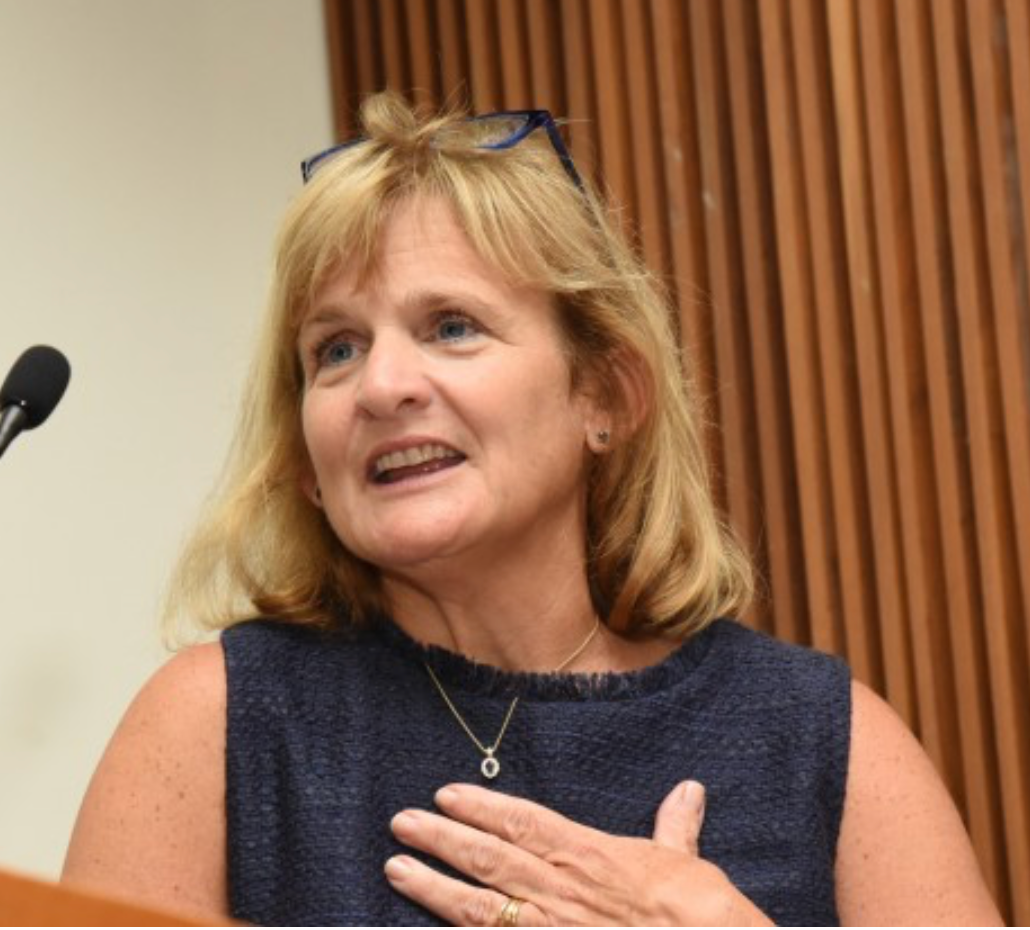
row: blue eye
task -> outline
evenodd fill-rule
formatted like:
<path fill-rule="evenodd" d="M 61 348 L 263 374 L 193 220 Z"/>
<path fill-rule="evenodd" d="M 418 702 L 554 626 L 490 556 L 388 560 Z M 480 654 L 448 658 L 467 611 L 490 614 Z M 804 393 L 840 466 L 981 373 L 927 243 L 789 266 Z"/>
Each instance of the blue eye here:
<path fill-rule="evenodd" d="M 320 365 L 337 366 L 353 360 L 355 353 L 355 348 L 352 343 L 333 337 L 319 346 L 316 355 L 317 360 Z"/>
<path fill-rule="evenodd" d="M 436 332 L 439 339 L 446 342 L 456 342 L 470 338 L 478 334 L 478 330 L 470 320 L 462 316 L 448 316 L 438 322 Z"/>

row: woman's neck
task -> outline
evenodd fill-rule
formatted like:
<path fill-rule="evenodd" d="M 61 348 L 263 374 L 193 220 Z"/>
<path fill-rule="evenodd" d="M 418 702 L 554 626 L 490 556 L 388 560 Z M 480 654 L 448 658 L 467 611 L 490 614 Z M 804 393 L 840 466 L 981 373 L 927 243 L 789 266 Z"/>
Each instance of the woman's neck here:
<path fill-rule="evenodd" d="M 577 649 L 596 626 L 597 617 L 585 583 L 577 586 L 567 579 L 556 588 L 545 579 L 515 587 L 510 583 L 500 584 L 496 575 L 487 582 L 471 585 L 466 580 L 450 588 L 442 577 L 435 577 L 432 584 L 419 583 L 410 579 L 388 578 L 385 587 L 394 621 L 414 639 L 458 653 L 478 662 L 513 671 L 550 671 L 556 668 Z M 586 661 L 594 651 L 592 642 L 577 659 Z"/>
<path fill-rule="evenodd" d="M 553 672 L 574 656 L 563 670 L 568 673 L 589 673 L 636 670 L 659 662 L 675 649 L 676 642 L 655 638 L 629 640 L 609 630 L 599 619 L 592 602 L 584 572 L 545 573 L 547 577 L 528 578 L 516 586 L 498 570 L 485 575 L 482 584 L 470 585 L 466 576 L 450 587 L 444 574 L 436 573 L 429 584 L 408 578 L 387 577 L 385 585 L 393 619 L 412 639 L 460 654 L 475 661 L 510 671 Z"/>

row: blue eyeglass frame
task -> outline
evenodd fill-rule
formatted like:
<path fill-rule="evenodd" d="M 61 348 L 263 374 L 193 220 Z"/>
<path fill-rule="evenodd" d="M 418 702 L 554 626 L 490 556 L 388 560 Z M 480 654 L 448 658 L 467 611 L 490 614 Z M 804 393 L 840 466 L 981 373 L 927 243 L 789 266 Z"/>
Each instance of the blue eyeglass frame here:
<path fill-rule="evenodd" d="M 585 187 L 551 113 L 546 110 L 507 110 L 468 117 L 467 122 L 480 122 L 498 119 L 519 119 L 523 121 L 509 136 L 498 141 L 474 146 L 486 150 L 503 150 L 513 148 L 537 129 L 544 128 L 564 169 L 578 189 L 585 192 Z M 367 141 L 367 137 L 359 137 L 333 146 L 306 159 L 301 164 L 302 177 L 306 184 L 321 164 L 342 151 Z"/>

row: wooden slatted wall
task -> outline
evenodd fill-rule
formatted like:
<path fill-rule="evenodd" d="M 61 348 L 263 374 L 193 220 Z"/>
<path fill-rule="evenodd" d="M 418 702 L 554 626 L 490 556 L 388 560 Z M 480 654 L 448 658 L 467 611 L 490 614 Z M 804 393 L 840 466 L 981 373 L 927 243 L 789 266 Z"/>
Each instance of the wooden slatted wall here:
<path fill-rule="evenodd" d="M 990 883 L 1009 920 L 1030 924 L 1030 319 L 1027 224 L 1030 213 L 1030 3 L 1025 0 L 326 0 L 337 131 L 350 137 L 355 106 L 364 93 L 389 86 L 431 103 L 462 95 L 479 111 L 540 106 L 568 118 L 574 156 L 584 172 L 598 172 L 633 223 L 650 266 L 665 273 L 677 296 L 681 325 L 717 426 L 709 436 L 723 504 L 753 553 L 767 589 L 749 621 L 784 638 L 845 655 L 857 676 L 883 693 L 920 737 L 959 802 Z"/>

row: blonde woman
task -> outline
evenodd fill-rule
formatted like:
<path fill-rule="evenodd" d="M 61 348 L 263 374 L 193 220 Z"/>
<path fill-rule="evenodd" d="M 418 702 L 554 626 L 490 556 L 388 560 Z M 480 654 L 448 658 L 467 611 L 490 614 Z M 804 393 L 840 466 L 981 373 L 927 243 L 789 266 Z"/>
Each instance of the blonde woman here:
<path fill-rule="evenodd" d="M 536 924 L 987 923 L 998 921 L 957 813 L 923 753 L 895 716 L 835 659 L 773 641 L 734 623 L 752 593 L 747 561 L 713 509 L 693 403 L 660 289 L 616 231 L 598 197 L 579 176 L 548 113 L 417 116 L 398 96 L 377 95 L 363 105 L 364 137 L 308 160 L 304 187 L 284 222 L 268 321 L 227 474 L 176 575 L 173 610 L 221 631 L 220 641 L 183 650 L 143 690 L 118 730 L 87 793 L 67 858 L 66 879 L 171 906 L 271 924 Z"/>

